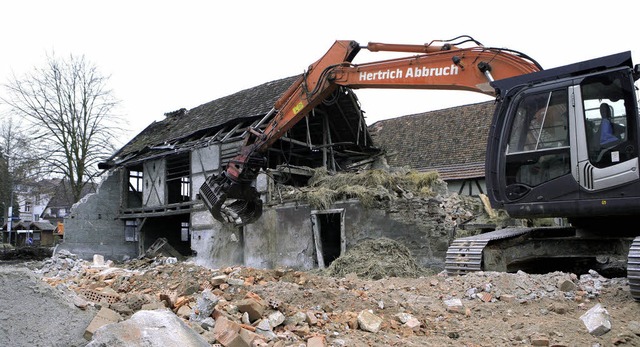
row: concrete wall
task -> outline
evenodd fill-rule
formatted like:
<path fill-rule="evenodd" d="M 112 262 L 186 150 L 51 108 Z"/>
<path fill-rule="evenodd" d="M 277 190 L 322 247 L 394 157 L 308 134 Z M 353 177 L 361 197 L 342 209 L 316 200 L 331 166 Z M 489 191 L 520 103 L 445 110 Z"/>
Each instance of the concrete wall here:
<path fill-rule="evenodd" d="M 306 270 L 318 267 L 312 227 L 310 218 L 313 208 L 307 205 L 294 203 L 266 207 L 259 222 L 245 226 L 244 231 L 237 229 L 226 229 L 211 218 L 207 211 L 200 212 L 191 220 L 199 226 L 199 230 L 194 230 L 192 246 L 198 253 L 195 262 L 204 265 L 219 267 L 234 265 L 242 265 L 260 268 L 272 268 L 285 267 Z M 398 241 L 407 247 L 420 265 L 439 271 L 444 268 L 444 258 L 453 234 L 453 225 L 447 221 L 441 201 L 434 199 L 416 199 L 392 201 L 387 207 L 375 209 L 365 208 L 356 200 L 335 204 L 332 208 L 345 210 L 344 232 L 347 250 L 363 240 L 384 237 Z"/>
<path fill-rule="evenodd" d="M 317 267 L 313 234 L 310 217 L 311 209 L 308 205 L 285 204 L 265 209 L 260 220 L 256 223 L 246 226 L 244 231 L 245 247 L 244 263 L 248 266 L 262 268 L 269 268 L 288 267 L 298 269 L 309 269 Z"/>
<path fill-rule="evenodd" d="M 202 204 L 194 206 L 194 210 L 191 215 L 191 249 L 197 253 L 192 259 L 196 264 L 211 268 L 217 268 L 243 264 L 244 245 L 243 234 L 241 229 L 224 225 L 215 220 L 206 208 Z"/>
<path fill-rule="evenodd" d="M 91 260 L 94 254 L 102 254 L 106 259 L 121 260 L 125 257 L 133 258 L 137 256 L 137 242 L 126 242 L 124 238 L 124 222 L 117 218 L 121 200 L 122 169 L 110 174 L 99 186 L 96 193 L 88 195 L 72 206 L 69 216 L 64 220 L 65 228 L 64 240 L 58 249 L 65 249 L 77 255 L 82 259 Z"/>

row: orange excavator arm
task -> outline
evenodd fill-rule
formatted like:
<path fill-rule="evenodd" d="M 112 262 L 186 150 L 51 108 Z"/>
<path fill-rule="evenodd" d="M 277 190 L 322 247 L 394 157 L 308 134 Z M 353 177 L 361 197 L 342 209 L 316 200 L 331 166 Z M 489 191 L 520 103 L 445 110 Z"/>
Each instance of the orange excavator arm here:
<path fill-rule="evenodd" d="M 484 47 L 468 36 L 459 43 L 473 42 L 471 47 L 461 48 L 458 43 L 452 44 L 448 41 L 436 41 L 423 45 L 414 45 L 371 43 L 362 47 L 356 41 L 339 40 L 334 43 L 324 56 L 310 66 L 306 72 L 298 78 L 276 102 L 273 108 L 262 120 L 269 122 L 263 130 L 258 130 L 263 121 L 249 131 L 239 154 L 231 160 L 225 170 L 219 175 L 210 176 L 200 189 L 202 200 L 217 220 L 242 225 L 253 222 L 261 215 L 262 203 L 252 183 L 258 173 L 266 164 L 262 153 L 299 121 L 341 86 L 357 89 L 362 88 L 462 90 L 492 95 L 497 94 L 489 82 L 542 70 L 539 64 L 522 53 L 505 49 Z M 412 56 L 360 64 L 351 63 L 362 48 L 374 52 L 384 51 L 393 52 L 418 53 Z"/>

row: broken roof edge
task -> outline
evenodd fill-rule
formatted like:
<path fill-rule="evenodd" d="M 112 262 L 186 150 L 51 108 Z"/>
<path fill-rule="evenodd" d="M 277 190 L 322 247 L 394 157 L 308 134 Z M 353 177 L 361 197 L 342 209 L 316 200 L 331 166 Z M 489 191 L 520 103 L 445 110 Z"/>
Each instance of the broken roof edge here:
<path fill-rule="evenodd" d="M 236 124 L 244 121 L 248 121 L 252 122 L 262 118 L 267 114 L 261 114 L 228 121 L 218 125 L 197 130 L 187 135 L 166 140 L 162 143 L 151 145 L 147 145 L 138 151 L 129 153 L 126 158 L 122 158 L 119 160 L 115 160 L 117 155 L 112 156 L 109 163 L 103 162 L 98 164 L 103 166 L 102 170 L 108 170 L 138 164 L 147 160 L 156 159 L 193 150 L 195 148 L 206 147 L 212 143 L 223 142 L 219 140 L 209 139 L 216 136 L 216 131 Z M 177 142 L 181 142 L 186 145 L 181 148 L 180 146 L 168 145 Z M 142 156 L 152 151 L 157 153 L 150 156 Z M 211 135 L 203 137 L 203 134 L 209 133 L 210 131 Z M 193 141 L 187 140 L 191 137 Z M 196 144 L 200 141 L 200 145 Z"/>
<path fill-rule="evenodd" d="M 263 83 L 257 86 L 247 88 L 202 104 L 185 111 L 179 110 L 167 113 L 162 121 L 154 121 L 125 144 L 106 160 L 98 164 L 100 170 L 107 170 L 114 167 L 117 156 L 128 157 L 132 154 L 136 155 L 147 150 L 151 147 L 171 143 L 202 134 L 217 128 L 259 117 L 263 117 L 273 105 L 275 101 L 301 74 L 287 77 Z M 175 125 L 179 123 L 183 116 L 188 124 L 193 125 L 195 130 L 182 126 L 176 130 Z M 215 124 L 205 128 L 200 128 L 201 124 Z M 178 130 L 179 137 L 169 137 Z"/>
<path fill-rule="evenodd" d="M 143 129 L 134 136 L 126 143 L 117 150 L 109 157 L 103 161 L 98 163 L 98 169 L 105 171 L 111 169 L 114 165 L 113 161 L 120 153 L 137 139 L 140 135 L 146 131 L 156 123 L 155 119 Z"/>
<path fill-rule="evenodd" d="M 426 171 L 437 171 L 443 180 L 448 181 L 452 180 L 475 179 L 480 179 L 485 177 L 485 162 L 474 162 L 472 163 L 465 163 L 448 165 L 434 166 L 417 168 L 415 169 L 421 172 Z"/>

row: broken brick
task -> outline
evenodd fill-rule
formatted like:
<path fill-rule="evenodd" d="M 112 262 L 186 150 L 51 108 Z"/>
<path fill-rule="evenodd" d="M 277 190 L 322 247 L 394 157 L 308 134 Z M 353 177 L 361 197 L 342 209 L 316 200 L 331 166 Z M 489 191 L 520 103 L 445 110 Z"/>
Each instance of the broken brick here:
<path fill-rule="evenodd" d="M 83 336 L 86 340 L 90 340 L 97 329 L 105 325 L 119 322 L 121 317 L 117 312 L 106 307 L 102 307 L 87 327 Z"/>
<path fill-rule="evenodd" d="M 261 318 L 265 310 L 265 304 L 260 300 L 253 298 L 249 298 L 238 301 L 236 305 L 240 312 L 244 313 L 246 312 L 249 316 L 250 321 L 253 322 Z"/>
<path fill-rule="evenodd" d="M 306 347 L 326 347 L 326 341 L 324 336 L 314 336 L 310 338 L 307 341 Z"/>
<path fill-rule="evenodd" d="M 221 316 L 216 319 L 213 331 L 213 334 L 219 343 L 226 347 L 231 346 L 232 343 L 239 343 L 235 341 L 239 338 L 239 333 L 241 328 L 239 324 L 230 320 L 223 316 Z"/>

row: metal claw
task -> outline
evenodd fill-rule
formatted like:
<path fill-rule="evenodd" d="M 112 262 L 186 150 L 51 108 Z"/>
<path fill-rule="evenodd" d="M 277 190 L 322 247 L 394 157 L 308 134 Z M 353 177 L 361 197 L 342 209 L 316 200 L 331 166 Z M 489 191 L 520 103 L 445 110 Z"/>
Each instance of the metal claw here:
<path fill-rule="evenodd" d="M 206 181 L 200 188 L 200 194 L 203 201 L 215 219 L 223 223 L 232 223 L 237 226 L 241 226 L 252 223 L 260 217 L 262 213 L 262 201 L 257 191 L 252 185 L 235 181 L 226 174 L 226 172 L 222 172 L 222 174 L 209 177 Z"/>

